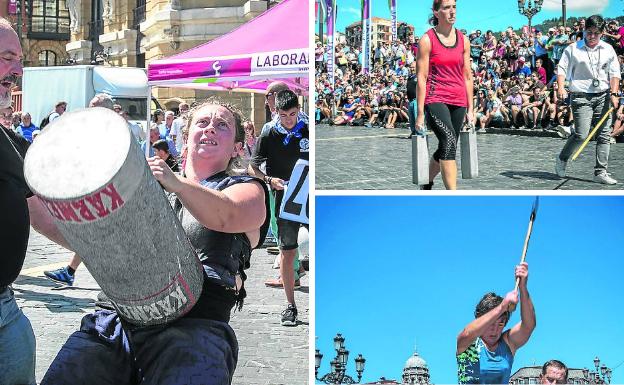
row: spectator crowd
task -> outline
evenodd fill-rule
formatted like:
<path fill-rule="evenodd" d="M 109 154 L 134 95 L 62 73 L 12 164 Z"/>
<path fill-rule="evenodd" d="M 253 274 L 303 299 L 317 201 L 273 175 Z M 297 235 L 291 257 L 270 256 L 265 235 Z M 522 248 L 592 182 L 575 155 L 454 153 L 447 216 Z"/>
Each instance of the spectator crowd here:
<path fill-rule="evenodd" d="M 570 44 L 583 38 L 585 19 L 581 18 L 565 25 L 560 25 L 544 30 L 514 30 L 511 26 L 499 33 L 488 30 L 484 33 L 479 29 L 470 31 L 462 30 L 469 38 L 471 46 L 470 57 L 474 83 L 474 125 L 478 129 L 489 127 L 508 127 L 557 131 L 562 138 L 570 135 L 573 123 L 569 99 L 559 100 L 557 96 L 556 67 L 565 48 Z M 406 38 L 372 47 L 371 57 L 373 61 L 369 74 L 362 73 L 360 46 L 354 47 L 341 43 L 335 45 L 334 74 L 335 83 L 333 89 L 327 71 L 327 48 L 320 42 L 316 42 L 316 74 L 315 78 L 316 122 L 337 125 L 355 125 L 393 128 L 409 122 L 410 102 L 415 101 L 416 63 L 418 48 L 418 37 L 408 33 Z M 619 59 L 620 66 L 624 71 L 624 26 L 619 26 L 617 19 L 609 20 L 602 39 L 614 47 Z M 621 134 L 624 129 L 623 107 L 619 107 L 614 120 L 614 136 Z"/>
<path fill-rule="evenodd" d="M 188 130 L 187 126 L 189 109 L 193 106 L 182 102 L 178 107 L 178 113 L 171 111 L 155 110 L 151 117 L 149 134 L 150 156 L 160 156 L 175 171 L 179 171 L 179 165 L 186 159 L 186 140 L 188 136 Z M 31 144 L 36 136 L 44 130 L 46 126 L 65 113 L 68 108 L 68 103 L 60 100 L 38 125 L 33 122 L 30 112 L 13 112 L 11 118 L 12 125 L 9 129 L 22 136 Z M 99 94 L 94 98 L 98 104 L 90 106 L 98 106 L 111 109 L 125 119 L 132 134 L 144 150 L 147 143 L 145 131 L 141 125 L 130 120 L 128 112 L 123 110 L 122 106 L 105 94 Z M 243 123 L 246 129 L 245 152 L 246 161 L 252 157 L 257 139 L 256 132 L 253 122 L 247 120 Z"/>

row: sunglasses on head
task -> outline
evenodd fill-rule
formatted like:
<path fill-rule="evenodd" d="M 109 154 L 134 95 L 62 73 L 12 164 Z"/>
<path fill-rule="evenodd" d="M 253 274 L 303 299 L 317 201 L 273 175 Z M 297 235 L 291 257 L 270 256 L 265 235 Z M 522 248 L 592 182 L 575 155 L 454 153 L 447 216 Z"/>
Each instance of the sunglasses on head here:
<path fill-rule="evenodd" d="M 275 95 L 275 92 L 270 92 L 265 95 L 265 96 L 267 99 L 272 96 Z"/>

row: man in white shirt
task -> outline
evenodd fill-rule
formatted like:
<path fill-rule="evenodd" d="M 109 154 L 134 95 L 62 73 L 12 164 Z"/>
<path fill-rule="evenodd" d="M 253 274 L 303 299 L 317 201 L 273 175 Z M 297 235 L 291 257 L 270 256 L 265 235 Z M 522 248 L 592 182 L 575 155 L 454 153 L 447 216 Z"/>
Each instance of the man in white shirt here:
<path fill-rule="evenodd" d="M 173 121 L 171 130 L 170 135 L 171 139 L 174 141 L 176 149 L 178 154 L 182 154 L 182 148 L 184 144 L 183 134 L 183 130 L 187 123 L 187 116 L 189 109 L 189 105 L 186 103 L 180 103 L 179 108 L 179 116 Z"/>
<path fill-rule="evenodd" d="M 384 62 L 385 64 L 386 58 L 388 55 L 388 50 L 387 43 L 382 43 L 382 45 L 380 49 L 380 53 L 381 61 L 382 65 Z"/>
<path fill-rule="evenodd" d="M 66 111 L 67 107 L 67 103 L 65 101 L 61 101 L 55 104 L 55 110 L 49 115 L 48 119 L 48 123 L 50 123 L 60 116 Z"/>
<path fill-rule="evenodd" d="M 170 137 L 170 134 L 175 116 L 174 112 L 169 110 L 165 112 L 164 117 L 165 115 L 165 120 L 158 126 L 160 134 L 160 135 L 163 139 L 166 138 Z"/>
<path fill-rule="evenodd" d="M 565 49 L 558 65 L 557 78 L 559 99 L 564 100 L 568 97 L 564 85 L 565 80 L 569 81 L 569 87 L 571 94 L 571 106 L 574 117 L 575 127 L 573 134 L 569 137 L 560 154 L 556 158 L 555 172 L 561 177 L 565 177 L 567 161 L 576 152 L 591 130 L 612 106 L 617 109 L 619 101 L 618 94 L 621 75 L 618 59 L 614 50 L 611 46 L 600 39 L 605 27 L 604 19 L 598 15 L 593 15 L 585 21 L 585 37 Z M 618 182 L 607 173 L 607 166 L 610 147 L 611 113 L 606 120 L 598 130 L 596 134 L 596 160 L 593 178 L 595 182 L 612 185 Z"/>

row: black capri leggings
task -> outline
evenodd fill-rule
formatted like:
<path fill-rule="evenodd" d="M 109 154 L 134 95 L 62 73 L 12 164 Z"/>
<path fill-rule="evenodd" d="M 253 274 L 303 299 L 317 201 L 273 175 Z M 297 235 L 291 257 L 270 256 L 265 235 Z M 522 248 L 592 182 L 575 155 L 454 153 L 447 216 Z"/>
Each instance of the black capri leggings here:
<path fill-rule="evenodd" d="M 456 160 L 457 140 L 465 118 L 467 107 L 450 105 L 443 103 L 433 103 L 425 105 L 425 114 L 428 128 L 432 129 L 436 136 L 439 142 L 438 149 L 434 152 L 433 157 L 435 161 L 446 160 Z"/>

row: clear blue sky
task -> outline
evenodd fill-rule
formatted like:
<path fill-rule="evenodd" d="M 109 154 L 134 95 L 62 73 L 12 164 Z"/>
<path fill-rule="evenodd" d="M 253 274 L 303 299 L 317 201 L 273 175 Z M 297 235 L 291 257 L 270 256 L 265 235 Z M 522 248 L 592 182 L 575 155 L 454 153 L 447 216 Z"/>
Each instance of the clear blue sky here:
<path fill-rule="evenodd" d="M 467 30 L 478 29 L 484 30 L 491 29 L 496 31 L 502 30 L 511 25 L 516 29 L 526 24 L 527 19 L 518 13 L 517 0 L 457 0 L 458 13 L 456 26 Z M 588 16 L 594 14 L 600 14 L 607 17 L 615 17 L 624 14 L 624 3 L 620 0 L 567 0 L 567 17 Z M 429 28 L 428 21 L 433 1 L 429 0 L 396 0 L 397 6 L 398 20 L 407 22 L 415 27 L 415 33 L 420 36 Z M 338 5 L 337 30 L 343 32 L 346 26 L 360 19 L 361 12 L 360 8 L 361 0 L 336 0 Z M 537 24 L 543 20 L 561 16 L 561 0 L 544 0 L 543 10 L 533 18 L 533 25 Z M 372 0 L 372 15 L 390 19 L 388 4 L 388 0 Z M 318 22 L 316 26 L 318 32 Z"/>
<path fill-rule="evenodd" d="M 320 374 L 327 373 L 333 355 L 333 336 L 341 332 L 351 353 L 348 373 L 355 375 L 353 359 L 360 352 L 367 360 L 363 381 L 374 381 L 381 377 L 400 379 L 404 363 L 417 347 L 419 354 L 428 362 L 432 383 L 456 383 L 455 343 L 457 334 L 472 320 L 476 303 L 488 291 L 505 294 L 514 287 L 514 267 L 519 261 L 534 197 L 340 197 L 318 196 L 316 200 L 316 346 L 324 355 Z M 512 373 L 523 366 L 540 365 L 552 358 L 560 359 L 571 367 L 593 367 L 593 359 L 597 354 L 605 364 L 612 368 L 624 361 L 624 257 L 624 197 L 574 197 L 542 196 L 527 256 L 529 267 L 528 287 L 536 309 L 537 327 L 528 343 L 516 353 Z M 624 363 L 613 371 L 613 383 L 624 384 Z M 520 316 L 516 310 L 507 326 L 518 323 Z"/>

